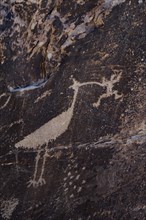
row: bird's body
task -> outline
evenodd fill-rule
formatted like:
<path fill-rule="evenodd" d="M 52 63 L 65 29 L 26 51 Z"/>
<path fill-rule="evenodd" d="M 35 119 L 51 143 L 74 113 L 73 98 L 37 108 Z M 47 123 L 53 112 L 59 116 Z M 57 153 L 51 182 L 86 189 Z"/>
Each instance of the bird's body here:
<path fill-rule="evenodd" d="M 33 132 L 24 138 L 24 139 L 17 143 L 15 145 L 16 148 L 25 148 L 29 149 L 33 148 L 34 149 L 38 148 L 38 146 L 42 146 L 42 145 L 51 141 L 55 140 L 67 130 L 73 115 L 74 108 L 77 96 L 78 90 L 77 88 L 74 93 L 73 101 L 71 106 L 65 111 L 48 122 L 46 123 L 38 129 Z"/>

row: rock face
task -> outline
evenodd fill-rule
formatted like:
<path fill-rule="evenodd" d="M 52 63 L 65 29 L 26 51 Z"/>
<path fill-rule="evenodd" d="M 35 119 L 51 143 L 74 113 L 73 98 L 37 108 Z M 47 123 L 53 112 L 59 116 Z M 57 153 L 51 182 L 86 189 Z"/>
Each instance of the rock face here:
<path fill-rule="evenodd" d="M 25 220 L 78 220 L 97 219 L 107 220 L 131 219 L 146 220 L 146 215 L 146 99 L 146 5 L 145 1 L 130 0 L 109 0 L 102 1 L 92 0 L 38 0 L 13 0 L 9 1 L 1 0 L 0 7 L 0 26 L 1 30 L 0 53 L 1 64 L 0 69 L 0 160 L 0 219 Z"/>

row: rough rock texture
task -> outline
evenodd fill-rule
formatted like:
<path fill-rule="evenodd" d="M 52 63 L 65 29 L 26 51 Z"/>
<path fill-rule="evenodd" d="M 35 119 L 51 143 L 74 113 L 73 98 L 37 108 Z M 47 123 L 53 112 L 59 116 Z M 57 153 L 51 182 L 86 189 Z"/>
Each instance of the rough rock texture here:
<path fill-rule="evenodd" d="M 0 219 L 25 220 L 99 220 L 131 220 L 135 219 L 146 220 L 146 80 L 146 1 L 131 0 L 107 0 L 103 1 L 91 0 L 1 0 L 0 7 L 0 89 L 0 212 Z"/>

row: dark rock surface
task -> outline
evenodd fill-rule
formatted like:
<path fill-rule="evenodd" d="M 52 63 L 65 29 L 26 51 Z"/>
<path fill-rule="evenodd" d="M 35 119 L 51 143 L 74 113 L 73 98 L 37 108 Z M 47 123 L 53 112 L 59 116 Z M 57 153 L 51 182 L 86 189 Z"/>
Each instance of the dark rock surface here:
<path fill-rule="evenodd" d="M 0 29 L 1 33 L 0 52 L 0 144 L 0 219 L 25 220 L 99 220 L 120 220 L 146 219 L 146 5 L 145 1 L 130 0 L 112 1 L 76 0 L 51 0 L 29 1 L 13 0 L 9 1 L 1 0 L 0 7 Z"/>

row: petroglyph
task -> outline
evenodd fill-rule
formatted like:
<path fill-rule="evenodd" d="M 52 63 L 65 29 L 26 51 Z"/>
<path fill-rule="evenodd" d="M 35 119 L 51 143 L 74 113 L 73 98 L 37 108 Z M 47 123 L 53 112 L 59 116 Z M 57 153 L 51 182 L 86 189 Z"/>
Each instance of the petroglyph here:
<path fill-rule="evenodd" d="M 99 97 L 97 102 L 92 105 L 97 108 L 100 106 L 102 98 L 103 99 L 109 97 L 113 95 L 115 96 L 115 99 L 121 99 L 122 97 L 122 95 L 119 95 L 117 90 L 114 90 L 114 85 L 120 81 L 121 76 L 122 72 L 118 75 L 112 75 L 110 80 L 108 81 L 104 78 L 103 77 L 102 86 L 103 84 L 106 88 L 106 93 L 103 94 Z"/>
<path fill-rule="evenodd" d="M 66 131 L 69 125 L 73 115 L 73 112 L 77 96 L 78 92 L 78 87 L 75 83 L 74 90 L 74 95 L 72 104 L 70 108 L 66 111 L 62 113 L 44 125 L 43 126 L 24 138 L 23 140 L 15 144 L 15 147 L 18 148 L 20 147 L 25 148 L 31 148 L 36 149 L 46 143 L 46 144 L 51 141 L 54 140 Z M 46 182 L 45 181 L 42 176 L 43 176 L 45 165 L 46 159 L 48 156 L 47 152 L 47 148 L 46 147 L 45 153 L 43 157 L 43 161 L 41 174 L 38 181 L 36 181 L 37 171 L 39 161 L 40 157 L 40 153 L 38 151 L 37 159 L 36 157 L 35 171 L 33 180 L 31 180 L 29 186 L 31 186 L 31 184 L 35 187 L 39 185 L 41 185 Z"/>
<path fill-rule="evenodd" d="M 5 93 L 4 93 L 0 95 L 0 100 L 3 96 L 4 97 L 8 96 L 6 101 L 5 102 L 0 108 L 0 110 L 4 109 L 7 105 L 9 102 L 11 98 L 10 94 L 9 96 Z"/>
<path fill-rule="evenodd" d="M 1 202 L 0 208 L 0 212 L 3 219 L 7 219 L 5 220 L 11 219 L 11 217 L 13 213 L 13 212 L 18 204 L 19 203 L 18 199 L 14 198 L 10 198 L 9 200 L 5 200 Z"/>
<path fill-rule="evenodd" d="M 78 88 L 75 88 L 75 90 L 72 104 L 70 108 L 51 120 L 29 135 L 27 136 L 21 141 L 17 143 L 16 143 L 15 147 L 17 148 L 21 147 L 30 149 L 33 148 L 33 149 L 37 148 L 37 147 L 49 142 L 50 141 L 54 140 L 66 131 L 70 123 L 71 119 L 73 115 L 73 112 L 77 96 L 78 90 Z"/>
<path fill-rule="evenodd" d="M 43 99 L 48 96 L 50 96 L 51 92 L 51 90 L 47 91 L 45 91 L 42 95 L 37 98 L 34 103 L 37 103 Z"/>
<path fill-rule="evenodd" d="M 30 180 L 28 184 L 28 186 L 29 188 L 32 184 L 35 188 L 37 186 L 37 182 L 35 181 L 37 177 L 37 176 L 38 162 L 39 164 L 41 150 L 39 148 L 37 154 L 37 155 L 35 159 L 36 160 L 35 165 L 35 169 L 33 177 L 33 180 Z"/>
<path fill-rule="evenodd" d="M 15 144 L 15 148 L 19 148 L 19 147 L 31 149 L 32 148 L 34 149 L 50 141 L 55 140 L 62 134 L 67 130 L 73 116 L 73 113 L 76 101 L 79 88 L 83 86 L 91 85 L 95 85 L 103 87 L 106 87 L 107 90 L 105 94 L 103 94 L 98 98 L 98 102 L 95 104 L 94 102 L 94 106 L 97 107 L 100 105 L 100 102 L 102 98 L 106 98 L 112 95 L 115 95 L 115 99 L 118 99 L 122 97 L 122 95 L 118 95 L 117 89 L 113 91 L 113 87 L 115 83 L 119 82 L 121 75 L 121 74 L 116 77 L 115 75 L 112 75 L 110 80 L 106 80 L 104 77 L 102 83 L 93 81 L 81 83 L 76 81 L 77 80 L 73 79 L 73 85 L 69 87 L 74 90 L 74 94 L 72 104 L 70 108 L 48 122 L 32 133 L 27 136 L 21 141 Z"/>
<path fill-rule="evenodd" d="M 18 124 L 23 123 L 23 119 L 18 119 L 20 120 L 15 121 L 8 125 L 3 125 L 5 126 L 0 127 L 0 131 L 2 131 L 4 128 L 5 130 L 4 134 L 5 133 L 6 133 L 8 129 L 12 128 L 13 126 Z"/>
<path fill-rule="evenodd" d="M 119 82 L 119 81 L 121 77 L 121 72 L 117 77 L 114 73 L 114 75 L 112 75 L 110 80 L 105 80 L 107 79 L 103 78 L 102 83 L 94 81 L 86 82 L 81 83 L 73 79 L 73 83 L 74 84 L 69 87 L 70 88 L 74 90 L 74 94 L 72 103 L 68 110 L 63 112 L 59 115 L 48 122 L 46 123 L 38 129 L 33 132 L 25 137 L 24 139 L 16 143 L 15 146 L 17 148 L 35 149 L 37 150 L 38 148 L 38 153 L 36 158 L 35 169 L 34 175 L 32 180 L 30 180 L 29 185 L 29 186 L 34 185 L 32 186 L 36 187 L 45 183 L 45 179 L 44 181 L 43 176 L 46 160 L 46 158 L 49 157 L 47 146 L 48 143 L 54 141 L 60 136 L 67 131 L 69 125 L 70 125 L 73 115 L 77 97 L 78 93 L 80 87 L 91 85 L 96 85 L 102 87 L 106 87 L 106 93 L 102 94 L 98 99 L 98 103 L 94 103 L 94 106 L 99 107 L 100 103 L 103 98 L 106 98 L 112 95 L 115 95 L 115 99 L 118 99 L 122 97 L 122 95 L 118 95 L 118 91 L 113 88 L 115 83 Z M 45 152 L 43 157 L 43 161 L 42 165 L 41 174 L 37 182 L 36 178 L 37 179 L 38 166 L 40 158 L 40 147 L 45 144 L 46 145 Z"/>

